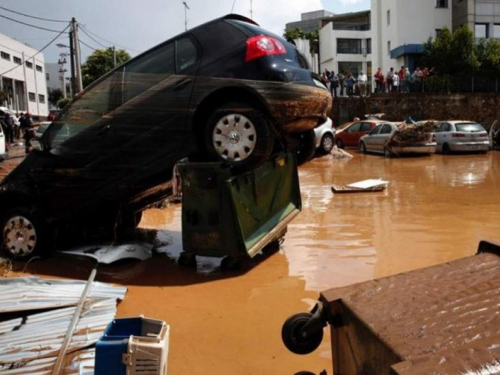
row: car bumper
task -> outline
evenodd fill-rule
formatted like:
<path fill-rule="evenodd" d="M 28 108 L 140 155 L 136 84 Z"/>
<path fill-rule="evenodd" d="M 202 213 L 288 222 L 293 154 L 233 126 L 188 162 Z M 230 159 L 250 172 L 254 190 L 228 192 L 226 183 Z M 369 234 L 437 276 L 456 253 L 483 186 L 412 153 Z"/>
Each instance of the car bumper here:
<path fill-rule="evenodd" d="M 320 123 L 325 121 L 330 113 L 332 106 L 332 98 L 330 92 L 323 88 L 301 84 L 293 83 L 287 83 L 277 88 L 267 91 L 264 95 L 269 102 L 271 114 L 277 122 L 278 130 L 286 132 L 301 132 L 314 129 Z"/>
<path fill-rule="evenodd" d="M 483 151 L 488 151 L 490 147 L 489 142 L 490 141 L 481 141 L 483 142 L 479 142 L 455 143 L 449 144 L 451 150 L 455 152 L 463 152 L 478 151 L 485 152 Z"/>
<path fill-rule="evenodd" d="M 400 147 L 393 147 L 392 149 L 395 153 L 402 154 L 428 154 L 435 153 L 436 151 L 436 144 L 434 143 L 430 143 L 428 144 L 416 145 Z"/>

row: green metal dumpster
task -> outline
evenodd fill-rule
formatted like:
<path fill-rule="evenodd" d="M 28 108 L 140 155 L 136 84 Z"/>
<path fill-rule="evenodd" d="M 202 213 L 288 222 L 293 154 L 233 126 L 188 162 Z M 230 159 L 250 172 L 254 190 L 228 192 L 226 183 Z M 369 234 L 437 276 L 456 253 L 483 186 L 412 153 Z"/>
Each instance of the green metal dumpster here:
<path fill-rule="evenodd" d="M 269 244 L 281 238 L 286 232 L 287 224 L 301 211 L 301 202 L 296 160 L 292 153 L 281 153 L 275 155 L 267 161 L 252 170 L 242 173 L 222 163 L 180 163 L 179 168 L 182 179 L 182 228 L 183 250 L 179 263 L 189 264 L 196 255 L 212 257 L 225 257 L 229 259 L 239 260 L 253 257 Z"/>

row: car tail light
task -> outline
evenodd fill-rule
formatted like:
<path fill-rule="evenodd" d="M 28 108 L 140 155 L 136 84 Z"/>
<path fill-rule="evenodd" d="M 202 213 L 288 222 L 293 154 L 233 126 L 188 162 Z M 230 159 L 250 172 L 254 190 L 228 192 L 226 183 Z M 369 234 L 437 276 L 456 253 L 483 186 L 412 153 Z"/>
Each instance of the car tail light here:
<path fill-rule="evenodd" d="M 436 142 L 436 135 L 434 134 L 432 134 L 431 142 Z"/>
<path fill-rule="evenodd" d="M 245 62 L 249 62 L 250 61 L 264 56 L 277 55 L 282 55 L 287 53 L 286 49 L 282 42 L 281 42 L 275 38 L 263 35 L 259 35 L 249 38 L 247 41 L 247 46 Z"/>
<path fill-rule="evenodd" d="M 457 133 L 453 133 L 452 136 L 454 138 L 463 138 L 467 136 L 465 134 Z"/>

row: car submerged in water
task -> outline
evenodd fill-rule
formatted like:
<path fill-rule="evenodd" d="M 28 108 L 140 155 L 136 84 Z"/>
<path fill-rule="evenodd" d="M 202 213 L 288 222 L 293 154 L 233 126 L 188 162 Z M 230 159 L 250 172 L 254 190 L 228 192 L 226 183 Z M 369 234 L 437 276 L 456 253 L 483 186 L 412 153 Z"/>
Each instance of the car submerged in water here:
<path fill-rule="evenodd" d="M 320 77 L 309 70 L 307 62 L 294 46 L 282 38 L 260 28 L 254 21 L 238 15 L 228 15 L 195 28 L 171 39 L 134 58 L 93 83 L 62 111 L 38 140 L 32 140 L 34 150 L 0 185 L 2 252 L 10 257 L 27 258 L 45 247 L 53 238 L 54 229 L 68 223 L 77 226 L 98 222 L 110 228 L 135 226 L 140 218 L 142 210 L 164 199 L 169 193 L 169 183 L 175 163 L 186 156 L 198 161 L 220 161 L 239 168 L 247 168 L 261 163 L 275 151 L 291 147 L 302 139 L 314 139 L 314 128 L 326 120 L 331 108 L 331 96 Z"/>

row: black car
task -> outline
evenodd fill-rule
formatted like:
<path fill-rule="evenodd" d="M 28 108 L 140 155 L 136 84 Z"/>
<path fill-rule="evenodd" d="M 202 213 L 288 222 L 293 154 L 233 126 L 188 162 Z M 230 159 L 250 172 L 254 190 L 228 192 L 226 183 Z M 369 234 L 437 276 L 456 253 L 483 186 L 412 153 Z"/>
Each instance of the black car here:
<path fill-rule="evenodd" d="M 289 148 L 297 139 L 314 139 L 313 129 L 325 120 L 331 108 L 331 97 L 320 78 L 309 70 L 307 63 L 294 46 L 283 39 L 264 30 L 251 20 L 237 15 L 228 15 L 195 28 L 165 42 L 138 56 L 99 79 L 83 91 L 57 117 L 44 133 L 35 149 L 0 185 L 1 228 L 3 235 L 3 252 L 11 257 L 26 258 L 44 246 L 44 242 L 51 239 L 55 228 L 70 223 L 102 222 L 132 227 L 136 223 L 143 209 L 165 198 L 173 167 L 177 161 L 187 156 L 203 160 L 222 161 L 241 168 L 260 163 L 281 147 Z"/>

